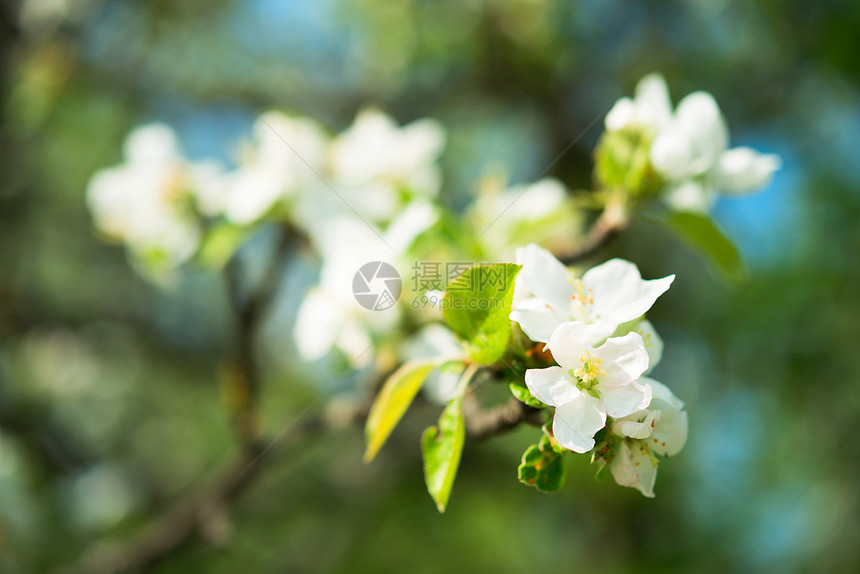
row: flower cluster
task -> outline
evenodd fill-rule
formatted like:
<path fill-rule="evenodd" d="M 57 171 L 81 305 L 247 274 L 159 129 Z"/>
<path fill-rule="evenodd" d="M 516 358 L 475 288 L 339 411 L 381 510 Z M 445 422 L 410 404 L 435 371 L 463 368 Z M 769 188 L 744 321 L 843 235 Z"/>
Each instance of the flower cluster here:
<path fill-rule="evenodd" d="M 125 162 L 118 166 L 100 171 L 91 178 L 87 192 L 87 200 L 97 228 L 105 237 L 125 243 L 133 256 L 133 261 L 146 265 L 162 267 L 176 267 L 191 258 L 200 245 L 203 234 L 195 215 L 194 204 L 196 191 L 217 172 L 217 166 L 211 162 L 193 163 L 184 158 L 175 134 L 167 125 L 151 124 L 136 129 L 127 137 L 124 148 Z"/>
<path fill-rule="evenodd" d="M 390 118 L 377 110 L 361 111 L 352 125 L 334 137 L 314 120 L 273 111 L 262 113 L 252 126 L 252 141 L 242 142 L 234 169 L 228 169 L 214 161 L 191 162 L 183 154 L 176 135 L 166 124 L 143 125 L 130 133 L 125 144 L 125 163 L 96 173 L 88 185 L 87 199 L 97 227 L 106 237 L 126 244 L 134 262 L 144 270 L 171 270 L 191 260 L 202 248 L 207 236 L 219 224 L 246 230 L 266 221 L 286 222 L 306 233 L 321 251 L 331 250 L 330 232 L 347 217 L 379 229 L 372 233 L 378 239 L 411 205 L 425 204 L 424 213 L 432 210 L 428 203 L 438 192 L 441 180 L 437 162 L 446 138 L 443 128 L 434 120 L 419 120 L 401 128 Z"/>
<path fill-rule="evenodd" d="M 641 79 L 637 85 L 634 98 L 620 98 L 605 117 L 605 127 L 609 133 L 625 132 L 639 135 L 650 144 L 649 160 L 663 182 L 662 197 L 667 204 L 679 211 L 706 212 L 712 205 L 718 192 L 733 195 L 744 195 L 765 187 L 782 164 L 780 157 L 774 154 L 762 154 L 745 145 L 729 149 L 729 129 L 717 103 L 712 95 L 703 91 L 696 91 L 684 97 L 673 111 L 667 84 L 661 75 L 653 73 Z"/>
<path fill-rule="evenodd" d="M 645 376 L 654 368 L 662 353 L 662 343 L 653 326 L 642 317 L 673 282 L 674 276 L 653 280 L 643 280 L 636 265 L 616 258 L 589 270 L 580 278 L 574 278 L 565 266 L 546 251 L 534 244 L 517 250 L 517 263 L 523 266 L 517 282 L 512 318 L 532 341 L 544 343 L 555 364 L 544 368 L 526 370 L 525 382 L 532 395 L 547 406 L 554 407 L 552 434 L 558 445 L 577 453 L 593 451 L 596 457 L 607 463 L 618 484 L 635 487 L 646 496 L 652 497 L 658 459 L 655 455 L 670 456 L 681 450 L 686 439 L 687 421 L 682 402 L 663 385 Z"/>

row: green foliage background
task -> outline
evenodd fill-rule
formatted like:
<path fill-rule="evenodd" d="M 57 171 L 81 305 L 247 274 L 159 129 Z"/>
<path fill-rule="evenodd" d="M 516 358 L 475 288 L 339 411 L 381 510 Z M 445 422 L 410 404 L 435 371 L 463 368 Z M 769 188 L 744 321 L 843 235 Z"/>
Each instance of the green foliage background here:
<path fill-rule="evenodd" d="M 2 169 L 0 188 L 0 573 L 48 572 L 72 564 L 96 545 L 124 539 L 230 459 L 236 446 L 219 397 L 217 365 L 231 345 L 225 289 L 218 277 L 191 273 L 169 294 L 143 281 L 128 265 L 121 250 L 94 237 L 83 197 L 90 173 L 119 160 L 122 137 L 137 123 L 158 119 L 176 126 L 191 156 L 227 156 L 261 109 L 278 107 L 318 117 L 335 129 L 344 128 L 363 105 L 377 104 L 403 122 L 430 115 L 449 126 L 444 201 L 456 209 L 466 205 L 478 176 L 502 165 L 512 182 L 534 180 L 571 141 L 585 134 L 550 171 L 571 187 L 589 187 L 592 152 L 603 114 L 648 71 L 664 72 L 676 99 L 697 88 L 713 92 L 733 128 L 733 142 L 782 154 L 786 166 L 762 195 L 720 201 L 714 215 L 745 256 L 750 278 L 736 287 L 721 281 L 685 246 L 648 222 L 640 222 L 601 255 L 629 257 L 651 278 L 677 273 L 677 281 L 649 315 L 667 342 L 664 360 L 654 374 L 686 401 L 692 427 L 686 451 L 661 467 L 655 501 L 593 477 L 586 460 L 569 458 L 567 486 L 550 496 L 518 484 L 516 468 L 534 430 L 467 446 L 447 512 L 441 517 L 424 489 L 418 443 L 422 428 L 434 423 L 440 410 L 425 404 L 410 412 L 371 466 L 362 464 L 363 432 L 349 427 L 308 443 L 299 455 L 280 458 L 214 528 L 213 540 L 188 543 L 151 572 L 661 572 L 852 572 L 860 568 L 860 448 L 853 435 L 860 416 L 860 266 L 860 170 L 860 69 L 855 64 L 860 5 L 843 0 L 554 1 L 544 0 L 149 2 L 78 0 L 55 12 L 42 2 L 4 3 Z M 314 401 L 352 387 L 331 365 L 309 367 L 298 364 L 289 334 L 299 294 L 313 279 L 314 261 L 302 257 L 290 266 L 283 299 L 265 325 L 259 356 L 265 367 L 264 426 L 274 434 Z M 262 232 L 247 249 L 265 255 L 270 237 Z"/>

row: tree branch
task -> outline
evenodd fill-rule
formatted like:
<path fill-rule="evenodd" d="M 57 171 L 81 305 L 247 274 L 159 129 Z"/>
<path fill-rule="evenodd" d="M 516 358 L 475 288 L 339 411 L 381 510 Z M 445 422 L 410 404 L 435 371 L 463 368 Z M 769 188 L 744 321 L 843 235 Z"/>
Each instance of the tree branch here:
<path fill-rule="evenodd" d="M 244 448 L 252 454 L 258 449 L 259 432 L 256 412 L 259 393 L 259 374 L 255 357 L 259 327 L 264 313 L 277 293 L 284 270 L 285 262 L 295 246 L 303 240 L 302 234 L 291 226 L 284 224 L 281 228 L 281 235 L 273 257 L 257 287 L 250 295 L 243 297 L 241 283 L 243 272 L 237 257 L 233 257 L 225 270 L 229 297 L 235 323 L 234 339 L 236 352 L 234 362 L 228 370 L 224 381 L 226 401 L 238 435 Z"/>
<path fill-rule="evenodd" d="M 152 523 L 138 538 L 119 550 L 96 547 L 90 550 L 78 566 L 69 570 L 65 570 L 63 574 L 114 574 L 122 572 L 137 572 L 155 564 L 167 555 L 199 535 L 217 542 L 219 537 L 218 524 L 229 503 L 234 500 L 256 480 L 265 462 L 271 459 L 275 453 L 302 440 L 325 426 L 322 418 L 311 418 L 299 422 L 265 448 L 255 453 L 244 449 L 235 463 L 209 486 L 179 502 Z"/>
<path fill-rule="evenodd" d="M 470 437 L 477 439 L 485 439 L 513 429 L 524 422 L 534 426 L 541 426 L 544 421 L 543 411 L 526 405 L 512 396 L 507 403 L 485 410 L 479 403 L 474 394 L 468 393 L 464 400 L 464 413 L 467 431 Z"/>

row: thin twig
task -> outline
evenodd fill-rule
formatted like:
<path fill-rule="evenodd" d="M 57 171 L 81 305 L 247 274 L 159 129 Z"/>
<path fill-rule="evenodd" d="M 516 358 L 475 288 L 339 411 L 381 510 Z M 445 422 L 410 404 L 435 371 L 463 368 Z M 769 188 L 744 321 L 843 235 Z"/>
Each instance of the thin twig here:
<path fill-rule="evenodd" d="M 570 265 L 588 257 L 606 245 L 626 229 L 630 222 L 630 217 L 622 203 L 609 203 L 591 227 L 583 242 L 576 248 L 556 254 L 557 258 L 565 264 Z"/>
<path fill-rule="evenodd" d="M 528 406 L 513 397 L 507 403 L 488 409 L 484 409 L 473 394 L 468 393 L 464 401 L 464 413 L 467 431 L 470 437 L 477 439 L 482 439 L 491 437 L 513 429 L 524 422 L 534 426 L 542 426 L 544 416 L 542 410 Z"/>

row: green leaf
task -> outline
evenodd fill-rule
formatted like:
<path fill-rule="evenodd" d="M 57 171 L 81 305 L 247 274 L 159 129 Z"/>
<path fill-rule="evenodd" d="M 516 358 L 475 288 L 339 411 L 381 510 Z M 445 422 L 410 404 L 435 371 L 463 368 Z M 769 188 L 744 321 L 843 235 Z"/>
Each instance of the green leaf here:
<path fill-rule="evenodd" d="M 462 395 L 449 401 L 439 419 L 438 426 L 428 427 L 424 432 L 421 439 L 424 467 L 425 481 L 428 491 L 435 502 L 440 513 L 445 511 L 459 464 L 465 439 L 465 426 L 462 403 Z"/>
<path fill-rule="evenodd" d="M 509 387 L 513 395 L 520 401 L 529 406 L 537 408 L 543 408 L 547 406 L 539 400 L 533 397 L 533 396 L 527 387 L 522 383 L 518 381 L 514 381 L 509 384 Z"/>
<path fill-rule="evenodd" d="M 518 469 L 518 477 L 520 482 L 533 486 L 543 492 L 553 492 L 558 490 L 563 486 L 566 476 L 563 456 L 554 449 L 548 437 L 544 435 L 539 443 L 531 446 L 525 451 Z"/>
<path fill-rule="evenodd" d="M 446 321 L 455 333 L 467 343 L 466 352 L 469 358 L 476 363 L 484 365 L 493 364 L 503 356 L 511 335 L 510 313 L 515 279 L 521 268 L 520 265 L 506 263 L 502 264 L 479 265 L 470 268 L 449 284 L 443 300 L 443 314 Z"/>
<path fill-rule="evenodd" d="M 199 265 L 207 269 L 220 270 L 226 264 L 248 236 L 248 230 L 226 223 L 222 223 L 209 230 L 197 254 L 196 260 Z"/>
<path fill-rule="evenodd" d="M 411 361 L 404 364 L 399 368 L 387 379 L 372 405 L 365 425 L 366 449 L 364 456 L 364 462 L 370 462 L 374 458 L 402 417 L 414 399 L 429 373 L 436 367 L 437 360 L 432 359 Z"/>
<path fill-rule="evenodd" d="M 747 277 L 740 252 L 730 239 L 728 239 L 710 217 L 694 213 L 684 212 L 675 212 L 662 220 L 663 224 L 678 236 L 688 245 L 704 257 L 711 267 L 727 280 L 735 283 L 743 281 Z"/>

